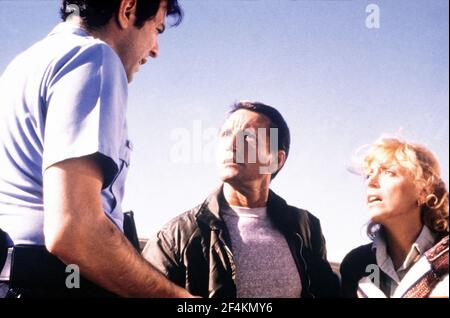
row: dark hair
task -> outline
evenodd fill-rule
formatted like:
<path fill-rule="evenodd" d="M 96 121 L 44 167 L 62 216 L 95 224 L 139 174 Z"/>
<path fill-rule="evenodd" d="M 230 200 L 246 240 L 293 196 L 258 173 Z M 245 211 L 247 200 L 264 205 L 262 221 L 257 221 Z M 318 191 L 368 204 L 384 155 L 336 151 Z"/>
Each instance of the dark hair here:
<path fill-rule="evenodd" d="M 279 111 L 273 107 L 259 102 L 240 101 L 232 105 L 229 115 L 241 109 L 248 110 L 266 116 L 270 121 L 270 128 L 278 128 L 278 150 L 283 150 L 286 155 L 286 160 L 289 154 L 290 144 L 290 131 L 288 126 L 286 122 Z M 279 170 L 278 170 L 271 175 L 271 179 L 274 179 L 277 174 L 278 174 Z"/>
<path fill-rule="evenodd" d="M 98 29 L 106 25 L 113 16 L 118 10 L 122 0 L 62 0 L 60 11 L 61 18 L 64 22 L 70 15 L 75 14 L 79 15 L 82 19 L 87 29 L 92 30 Z M 183 17 L 183 13 L 178 3 L 178 0 L 137 0 L 137 4 L 136 13 L 137 19 L 134 26 L 141 28 L 147 20 L 152 19 L 157 13 L 162 1 L 167 1 L 167 16 L 172 16 L 175 20 L 172 26 L 178 26 L 181 22 Z"/>

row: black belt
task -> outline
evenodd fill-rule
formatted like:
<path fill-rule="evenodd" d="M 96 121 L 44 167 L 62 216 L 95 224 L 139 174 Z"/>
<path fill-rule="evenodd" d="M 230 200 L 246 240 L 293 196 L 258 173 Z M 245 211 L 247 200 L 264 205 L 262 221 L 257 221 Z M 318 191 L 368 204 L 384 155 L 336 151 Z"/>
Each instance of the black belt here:
<path fill-rule="evenodd" d="M 66 271 L 67 265 L 65 264 L 55 256 L 48 252 L 45 246 L 20 244 L 14 246 L 11 258 L 9 283 L 10 295 L 26 297 L 118 297 L 106 290 L 98 286 L 81 276 L 80 281 L 79 288 L 69 288 L 66 281 L 71 273 Z M 139 251 L 139 243 L 132 211 L 124 213 L 124 234 L 136 249 Z M 0 230 L 0 273 L 7 258 L 8 248 L 6 233 Z"/>
<path fill-rule="evenodd" d="M 68 287 L 67 282 L 68 277 L 72 272 L 66 272 L 67 266 L 55 256 L 49 253 L 44 246 L 34 245 L 16 245 L 13 250 L 9 283 L 10 291 L 14 294 L 23 298 L 31 297 L 116 297 L 116 296 L 86 279 L 81 276 L 80 279 L 79 288 L 72 288 Z"/>

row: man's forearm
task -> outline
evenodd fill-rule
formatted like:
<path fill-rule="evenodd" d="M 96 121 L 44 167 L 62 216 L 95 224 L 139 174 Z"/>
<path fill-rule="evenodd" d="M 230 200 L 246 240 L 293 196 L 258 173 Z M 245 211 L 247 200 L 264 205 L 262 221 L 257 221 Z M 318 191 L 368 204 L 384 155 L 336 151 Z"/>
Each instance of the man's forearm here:
<path fill-rule="evenodd" d="M 65 160 L 50 167 L 44 172 L 44 232 L 47 249 L 67 264 L 75 264 L 80 267 L 81 274 L 93 282 L 106 289 L 121 296 L 130 297 L 189 297 L 187 292 L 169 281 L 138 254 L 122 233 L 105 214 L 102 207 L 101 192 L 103 181 L 102 170 L 93 156 Z"/>

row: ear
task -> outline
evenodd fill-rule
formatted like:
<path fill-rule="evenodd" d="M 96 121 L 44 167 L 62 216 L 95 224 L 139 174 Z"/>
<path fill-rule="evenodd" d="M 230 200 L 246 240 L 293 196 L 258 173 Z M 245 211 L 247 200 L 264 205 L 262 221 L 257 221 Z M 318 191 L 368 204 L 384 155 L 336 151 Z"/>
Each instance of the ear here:
<path fill-rule="evenodd" d="M 117 20 L 120 28 L 125 29 L 126 29 L 134 24 L 136 17 L 135 13 L 136 13 L 137 0 L 122 0 L 120 4 L 119 9 L 117 15 Z"/>
<path fill-rule="evenodd" d="M 286 152 L 283 150 L 279 150 L 278 153 L 278 170 L 276 171 L 279 171 L 284 165 L 286 161 Z"/>
<path fill-rule="evenodd" d="M 420 189 L 419 187 L 417 190 L 417 202 L 419 207 L 425 204 L 426 204 L 428 195 L 429 194 L 426 190 L 425 188 Z"/>
<path fill-rule="evenodd" d="M 271 174 L 276 172 L 280 170 L 284 165 L 286 160 L 286 152 L 283 150 L 279 150 L 277 153 L 276 157 L 275 159 L 275 154 L 273 153 L 270 154 L 270 172 Z M 276 158 L 276 163 L 275 161 Z"/>

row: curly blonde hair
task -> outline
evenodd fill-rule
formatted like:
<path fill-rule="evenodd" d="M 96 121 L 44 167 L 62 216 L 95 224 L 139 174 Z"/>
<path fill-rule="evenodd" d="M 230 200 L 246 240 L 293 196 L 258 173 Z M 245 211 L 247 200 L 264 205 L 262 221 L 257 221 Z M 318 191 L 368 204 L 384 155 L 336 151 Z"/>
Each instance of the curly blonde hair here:
<path fill-rule="evenodd" d="M 421 208 L 421 215 L 423 223 L 432 231 L 439 234 L 445 235 L 449 233 L 448 192 L 445 182 L 441 178 L 441 171 L 439 163 L 435 155 L 423 145 L 411 143 L 392 137 L 381 137 L 370 146 L 362 159 L 361 167 L 363 171 L 368 172 L 373 162 L 396 162 L 412 174 L 420 195 L 418 203 Z M 372 222 L 368 224 L 367 233 L 373 239 L 379 226 L 378 224 Z"/>

